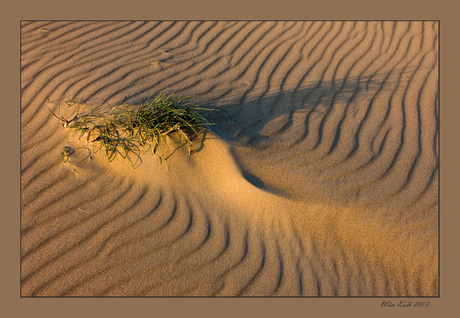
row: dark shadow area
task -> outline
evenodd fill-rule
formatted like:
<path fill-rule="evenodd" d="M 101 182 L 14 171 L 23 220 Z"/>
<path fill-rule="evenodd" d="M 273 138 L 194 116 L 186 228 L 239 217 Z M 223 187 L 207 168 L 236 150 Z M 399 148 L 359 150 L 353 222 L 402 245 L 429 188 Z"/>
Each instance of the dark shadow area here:
<path fill-rule="evenodd" d="M 293 118 L 295 114 L 304 113 L 305 117 L 305 130 L 301 138 L 305 138 L 309 135 L 308 119 L 313 114 L 321 117 L 321 124 L 319 128 L 319 143 L 323 134 L 324 122 L 333 109 L 340 107 L 342 111 L 355 113 L 363 107 L 367 107 L 366 113 L 374 106 L 372 102 L 376 95 L 384 92 L 392 94 L 398 85 L 402 85 L 408 81 L 408 76 L 402 76 L 409 70 L 402 70 L 368 76 L 350 77 L 333 81 L 322 81 L 274 93 L 270 93 L 266 90 L 261 91 L 249 90 L 220 95 L 219 100 L 203 100 L 198 102 L 207 107 L 211 108 L 218 103 L 220 107 L 230 114 L 231 120 L 223 120 L 217 116 L 212 119 L 217 123 L 211 128 L 217 135 L 232 144 L 243 145 L 251 147 L 257 147 L 272 137 L 282 133 L 294 125 Z M 340 130 L 337 130 L 336 143 L 340 138 Z"/>
<path fill-rule="evenodd" d="M 284 196 L 284 194 L 278 189 L 271 187 L 267 185 L 258 177 L 252 174 L 248 171 L 241 167 L 243 166 L 237 162 L 237 164 L 240 168 L 242 175 L 246 181 L 247 181 L 254 186 L 264 191 L 274 194 Z M 237 158 L 234 155 L 233 158 Z"/>

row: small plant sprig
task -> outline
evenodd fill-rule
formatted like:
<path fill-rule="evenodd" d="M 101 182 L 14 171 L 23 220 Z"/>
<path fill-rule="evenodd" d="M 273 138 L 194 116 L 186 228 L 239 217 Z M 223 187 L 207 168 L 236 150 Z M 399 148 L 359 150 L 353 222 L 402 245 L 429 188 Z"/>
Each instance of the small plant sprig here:
<path fill-rule="evenodd" d="M 227 120 L 229 117 L 226 111 L 220 108 L 209 108 L 201 107 L 187 97 L 181 97 L 175 94 L 162 94 L 142 100 L 138 106 L 124 105 L 120 103 L 115 106 L 103 105 L 80 114 L 80 108 L 77 109 L 76 114 L 69 119 L 50 110 L 53 115 L 60 120 L 63 126 L 72 131 L 80 132 L 80 138 L 86 134 L 86 140 L 98 143 L 99 147 L 97 151 L 102 150 L 109 161 L 113 161 L 118 154 L 135 166 L 131 157 L 134 153 L 138 156 L 141 148 L 150 147 L 153 154 L 158 154 L 160 161 L 165 160 L 169 157 L 164 151 L 164 146 L 168 147 L 166 140 L 167 135 L 178 144 L 188 144 L 189 156 L 192 152 L 191 148 L 193 138 L 197 136 L 204 131 L 211 131 L 210 126 L 215 125 L 211 118 L 214 113 Z M 70 107 L 76 104 L 81 107 L 80 103 L 65 102 Z"/>
<path fill-rule="evenodd" d="M 69 156 L 70 156 L 72 151 L 70 147 L 69 147 L 66 146 L 62 148 L 61 153 L 62 160 L 64 163 L 68 161 Z"/>

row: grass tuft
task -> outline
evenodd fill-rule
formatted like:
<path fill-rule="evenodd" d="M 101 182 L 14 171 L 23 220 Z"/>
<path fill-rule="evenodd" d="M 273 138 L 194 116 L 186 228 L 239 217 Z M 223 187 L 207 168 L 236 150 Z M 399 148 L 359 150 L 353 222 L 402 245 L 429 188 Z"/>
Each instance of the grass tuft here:
<path fill-rule="evenodd" d="M 216 124 L 211 120 L 211 115 L 218 115 L 227 120 L 228 114 L 221 108 L 209 108 L 201 107 L 187 97 L 182 97 L 175 94 L 162 94 L 144 99 L 136 106 L 126 105 L 119 103 L 115 106 L 107 105 L 96 107 L 85 112 L 80 112 L 80 103 L 72 99 L 64 102 L 70 108 L 77 105 L 76 114 L 70 117 L 61 115 L 58 107 L 57 114 L 50 109 L 51 113 L 60 120 L 63 126 L 68 129 L 80 133 L 79 139 L 86 134 L 86 141 L 98 143 L 99 148 L 95 151 L 103 151 L 109 161 L 113 161 L 115 157 L 119 155 L 126 159 L 134 166 L 132 155 L 138 155 L 142 149 L 147 152 L 149 147 L 153 154 L 157 154 L 161 162 L 169 157 L 163 147 L 169 148 L 166 142 L 166 136 L 171 137 L 177 144 L 188 145 L 189 156 L 192 152 L 193 139 L 204 131 L 211 131 L 211 126 Z"/>

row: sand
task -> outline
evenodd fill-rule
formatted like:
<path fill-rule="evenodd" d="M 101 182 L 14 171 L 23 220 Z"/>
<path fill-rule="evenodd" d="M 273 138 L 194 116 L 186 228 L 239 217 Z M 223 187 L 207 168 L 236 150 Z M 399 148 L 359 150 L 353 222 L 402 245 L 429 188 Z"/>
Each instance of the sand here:
<path fill-rule="evenodd" d="M 438 26 L 437 22 L 247 21 L 133 21 L 23 21 L 21 27 L 21 296 L 438 296 L 438 194 L 439 190 L 438 63 Z M 142 98 L 163 91 L 191 95 L 203 106 L 224 108 L 232 117 L 231 121 L 218 120 L 212 131 L 196 139 L 192 156 L 182 146 L 164 164 L 147 152 L 135 168 L 119 158 L 110 163 L 90 143 L 69 133 L 47 109 L 56 109 L 56 102 L 73 96 L 89 107 L 105 101 L 133 105 Z M 64 164 L 60 153 L 65 145 L 75 151 Z"/>

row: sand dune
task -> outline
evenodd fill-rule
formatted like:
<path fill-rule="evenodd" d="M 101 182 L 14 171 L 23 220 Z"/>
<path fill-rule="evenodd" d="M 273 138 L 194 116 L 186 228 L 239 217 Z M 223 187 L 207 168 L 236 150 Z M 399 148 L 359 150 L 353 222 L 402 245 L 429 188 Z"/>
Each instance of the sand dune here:
<path fill-rule="evenodd" d="M 432 296 L 438 296 L 438 24 L 434 22 L 396 22 L 190 21 L 152 22 L 108 21 L 23 21 L 21 31 L 21 291 L 24 296 Z M 191 95 L 203 106 L 224 108 L 232 117 L 231 121 L 218 120 L 213 132 L 198 138 L 191 156 L 181 147 L 162 165 L 151 153 L 144 154 L 136 168 L 118 158 L 110 164 L 84 140 L 69 134 L 47 109 L 56 107 L 56 101 L 73 96 L 89 106 L 103 102 L 135 104 L 139 99 L 163 91 Z M 64 164 L 59 153 L 65 145 L 75 151 Z"/>

